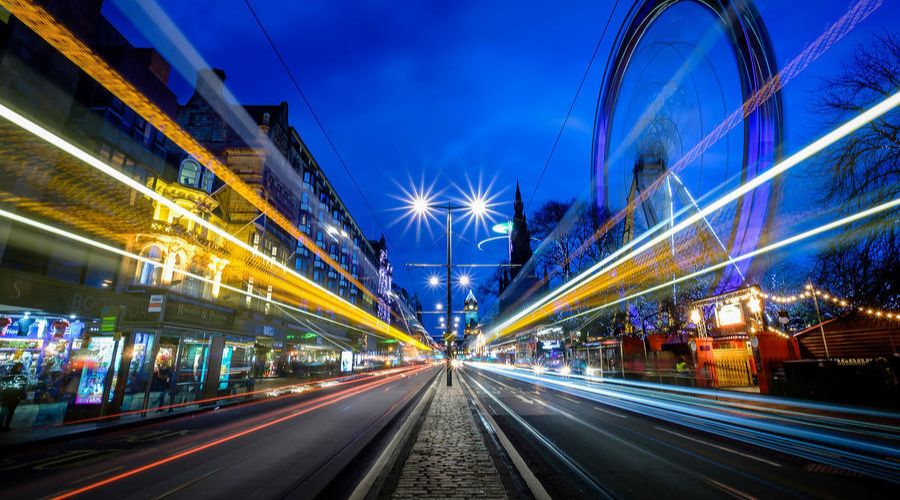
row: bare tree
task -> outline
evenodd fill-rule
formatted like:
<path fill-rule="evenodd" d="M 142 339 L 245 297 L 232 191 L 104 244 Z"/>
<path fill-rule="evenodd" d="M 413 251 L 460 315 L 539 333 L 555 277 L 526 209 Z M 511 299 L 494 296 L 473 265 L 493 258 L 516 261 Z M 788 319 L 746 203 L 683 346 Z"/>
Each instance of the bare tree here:
<path fill-rule="evenodd" d="M 593 239 L 595 228 L 595 222 L 587 205 L 575 200 L 564 202 L 550 200 L 535 211 L 530 219 L 531 234 L 542 241 L 541 245 L 535 252 L 543 272 L 551 279 L 560 278 L 565 281 L 591 263 L 591 259 L 597 255 L 599 247 Z"/>
<path fill-rule="evenodd" d="M 814 274 L 819 283 L 837 293 L 861 302 L 890 307 L 900 307 L 900 250 L 897 232 L 899 210 L 891 210 L 866 219 L 842 231 L 818 257 Z M 894 110 L 869 123 L 826 153 L 824 165 L 829 177 L 822 202 L 837 207 L 843 213 L 848 214 L 900 197 L 900 115 Z M 859 113 L 896 92 L 900 86 L 900 39 L 886 32 L 875 36 L 870 43 L 859 47 L 840 75 L 826 81 L 818 108 L 833 123 L 841 122 Z"/>

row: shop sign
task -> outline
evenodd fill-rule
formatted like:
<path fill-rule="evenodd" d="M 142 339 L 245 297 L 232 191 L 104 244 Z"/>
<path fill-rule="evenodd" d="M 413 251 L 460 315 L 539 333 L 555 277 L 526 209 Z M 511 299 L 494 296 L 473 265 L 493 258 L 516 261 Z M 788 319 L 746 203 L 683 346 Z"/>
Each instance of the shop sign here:
<path fill-rule="evenodd" d="M 168 303 L 164 308 L 164 321 L 192 324 L 206 328 L 216 328 L 229 329 L 233 327 L 233 313 L 218 310 L 198 304 L 176 301 L 170 295 Z"/>
<path fill-rule="evenodd" d="M 724 304 L 716 309 L 716 315 L 718 326 L 722 327 L 729 326 L 735 326 L 744 324 L 744 319 L 740 303 L 731 303 L 729 304 Z"/>
<path fill-rule="evenodd" d="M 164 301 L 165 296 L 161 294 L 155 294 L 150 296 L 149 304 L 147 311 L 151 313 L 156 312 L 161 312 L 163 307 Z"/>
<path fill-rule="evenodd" d="M 0 303 L 10 306 L 17 306 L 56 312 L 63 314 L 74 314 L 84 317 L 97 317 L 102 307 L 113 299 L 111 292 L 93 289 L 83 286 L 78 286 L 64 283 L 31 273 L 3 269 L 0 273 Z"/>

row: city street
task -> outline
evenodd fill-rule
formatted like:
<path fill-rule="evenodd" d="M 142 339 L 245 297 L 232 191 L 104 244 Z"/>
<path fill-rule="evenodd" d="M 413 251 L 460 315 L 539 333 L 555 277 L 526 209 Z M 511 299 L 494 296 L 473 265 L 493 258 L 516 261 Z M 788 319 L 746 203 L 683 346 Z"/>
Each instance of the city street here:
<path fill-rule="evenodd" d="M 5 479 L 3 498 L 26 498 L 63 497 L 79 491 L 87 498 L 219 498 L 226 496 L 266 498 L 311 497 L 327 485 L 361 450 L 434 376 L 436 370 L 428 366 L 415 368 L 404 373 L 335 385 L 309 394 L 289 394 L 243 405 L 75 439 L 59 443 L 24 445 L 15 450 L 4 449 L 0 472 Z"/>
<path fill-rule="evenodd" d="M 495 0 L 488 2 L 190 0 L 0 0 L 0 499 L 273 499 L 432 500 L 900 498 L 900 0 L 570 0 Z"/>
<path fill-rule="evenodd" d="M 690 498 L 777 498 L 830 496 L 836 498 L 892 496 L 898 491 L 896 486 L 829 467 L 817 466 L 809 461 L 694 430 L 687 426 L 648 417 L 612 406 L 476 368 L 467 366 L 462 373 L 466 382 L 512 442 L 542 484 L 554 498 L 657 498 L 663 496 Z M 896 433 L 888 443 L 895 447 L 898 442 Z"/>

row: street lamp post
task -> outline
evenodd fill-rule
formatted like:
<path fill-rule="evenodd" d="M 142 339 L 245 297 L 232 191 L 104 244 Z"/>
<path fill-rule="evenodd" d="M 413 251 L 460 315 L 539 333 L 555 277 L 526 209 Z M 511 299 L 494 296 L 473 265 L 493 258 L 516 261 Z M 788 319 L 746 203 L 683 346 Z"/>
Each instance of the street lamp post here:
<path fill-rule="evenodd" d="M 447 385 L 452 386 L 452 375 L 453 339 L 456 334 L 456 326 L 453 322 L 452 291 L 452 276 L 454 264 L 452 258 L 453 216 L 454 212 L 464 211 L 474 219 L 481 220 L 490 212 L 488 196 L 479 192 L 473 194 L 466 199 L 464 204 L 457 204 L 451 201 L 444 203 L 434 203 L 429 194 L 423 192 L 414 194 L 409 201 L 409 213 L 417 218 L 427 220 L 433 216 L 432 212 L 436 210 L 442 210 L 446 212 L 446 262 L 441 266 L 445 267 L 446 304 L 445 312 L 446 316 L 444 337 L 446 349 L 447 365 Z M 429 285 L 437 287 L 439 280 L 436 275 L 429 278 Z M 425 264 L 407 264 L 412 267 L 437 267 L 442 265 Z M 462 275 L 459 281 L 461 285 L 466 285 L 470 282 L 468 276 Z"/>
<path fill-rule="evenodd" d="M 447 207 L 446 240 L 446 293 L 447 297 L 446 318 L 447 331 L 444 336 L 445 342 L 447 345 L 447 357 L 448 361 L 447 374 L 447 386 L 452 386 L 452 341 L 448 339 L 452 330 L 454 338 L 455 334 L 451 321 L 452 309 L 452 240 L 452 207 L 448 202 Z"/>

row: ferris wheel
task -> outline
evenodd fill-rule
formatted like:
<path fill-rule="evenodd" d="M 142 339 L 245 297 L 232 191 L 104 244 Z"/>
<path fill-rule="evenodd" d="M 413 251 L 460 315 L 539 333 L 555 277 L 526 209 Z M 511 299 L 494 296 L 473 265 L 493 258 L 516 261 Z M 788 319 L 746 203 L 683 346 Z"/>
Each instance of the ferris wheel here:
<path fill-rule="evenodd" d="M 679 217 L 697 210 L 706 202 L 763 172 L 779 159 L 783 132 L 781 94 L 771 91 L 777 72 L 771 43 L 760 15 L 749 0 L 635 0 L 615 37 L 598 98 L 592 156 L 592 192 L 595 209 L 615 213 L 625 208 L 623 245 L 647 232 L 674 225 Z M 732 257 L 754 250 L 763 240 L 772 222 L 779 185 L 764 185 L 738 199 L 736 203 L 702 221 L 696 232 L 704 243 L 697 250 Z M 746 260 L 721 270 L 712 283 L 716 291 L 739 286 L 752 262 Z"/>

